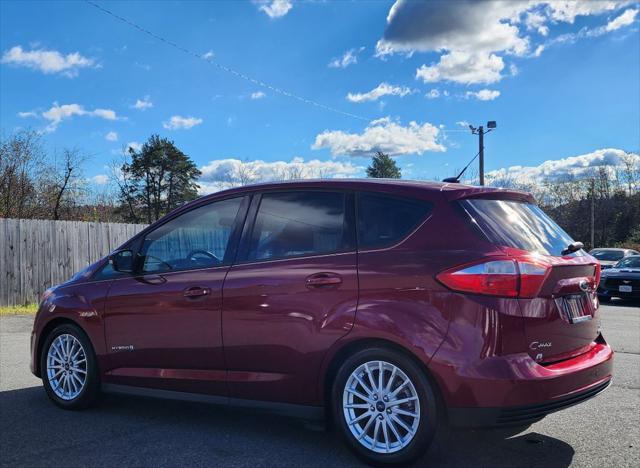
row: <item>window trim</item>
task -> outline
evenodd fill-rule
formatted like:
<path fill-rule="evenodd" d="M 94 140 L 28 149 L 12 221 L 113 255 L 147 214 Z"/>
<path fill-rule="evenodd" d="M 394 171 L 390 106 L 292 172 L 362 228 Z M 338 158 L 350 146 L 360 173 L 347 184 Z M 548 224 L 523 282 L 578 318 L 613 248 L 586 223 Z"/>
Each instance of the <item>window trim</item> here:
<path fill-rule="evenodd" d="M 410 197 L 393 193 L 372 191 L 358 191 L 354 193 L 355 216 L 355 227 L 358 249 L 358 253 L 363 253 L 389 250 L 397 247 L 413 236 L 432 216 L 436 205 L 433 201 L 420 199 L 421 198 Z M 424 203 L 428 208 L 428 212 L 415 223 L 403 237 L 386 244 L 382 244 L 374 246 L 362 246 L 360 237 L 358 220 L 359 216 L 360 203 L 359 198 L 360 195 L 370 195 L 399 200 L 406 200 Z"/>
<path fill-rule="evenodd" d="M 355 222 L 355 199 L 354 194 L 351 190 L 337 189 L 327 189 L 319 187 L 312 188 L 298 188 L 288 189 L 276 188 L 272 190 L 266 190 L 255 193 L 248 211 L 235 261 L 234 260 L 233 265 L 242 265 L 259 264 L 268 262 L 294 260 L 307 258 L 324 257 L 335 255 L 342 255 L 357 252 L 357 236 Z M 347 248 L 328 252 L 320 252 L 281 257 L 273 257 L 262 259 L 249 259 L 249 250 L 251 243 L 255 241 L 255 230 L 257 218 L 263 195 L 286 193 L 309 193 L 309 192 L 332 193 L 338 193 L 343 195 L 345 206 L 343 223 L 345 231 L 349 237 L 349 247 Z"/>

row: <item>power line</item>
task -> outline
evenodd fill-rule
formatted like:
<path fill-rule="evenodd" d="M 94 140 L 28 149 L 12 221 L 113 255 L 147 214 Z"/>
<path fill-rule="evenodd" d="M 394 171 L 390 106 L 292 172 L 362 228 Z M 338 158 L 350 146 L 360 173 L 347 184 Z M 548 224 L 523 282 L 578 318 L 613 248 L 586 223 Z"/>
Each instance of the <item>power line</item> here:
<path fill-rule="evenodd" d="M 281 95 L 318 108 L 363 121 L 368 123 L 375 120 L 335 108 L 295 94 L 255 78 L 249 76 L 232 68 L 215 61 L 210 58 L 186 48 L 149 30 L 130 20 L 115 13 L 91 0 L 83 0 L 88 4 L 102 12 L 155 39 L 183 53 L 204 61 L 225 72 Z M 461 132 L 467 132 L 467 130 L 457 129 L 448 129 L 438 128 L 439 131 L 444 133 Z"/>
<path fill-rule="evenodd" d="M 208 58 L 203 55 L 188 49 L 149 30 L 132 21 L 113 12 L 90 0 L 83 0 L 88 4 L 106 14 L 175 49 L 186 54 L 204 61 L 225 72 L 281 95 L 291 98 L 303 103 L 325 110 L 349 117 L 368 122 L 374 120 L 351 113 L 308 99 L 267 83 L 263 81 L 249 76 L 232 68 L 219 63 Z"/>

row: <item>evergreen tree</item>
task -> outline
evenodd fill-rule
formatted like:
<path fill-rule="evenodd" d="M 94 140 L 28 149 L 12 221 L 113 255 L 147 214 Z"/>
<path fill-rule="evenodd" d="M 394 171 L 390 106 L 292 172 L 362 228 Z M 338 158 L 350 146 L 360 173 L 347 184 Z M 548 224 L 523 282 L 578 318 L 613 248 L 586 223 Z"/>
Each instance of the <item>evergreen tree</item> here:
<path fill-rule="evenodd" d="M 376 155 L 372 157 L 371 165 L 366 169 L 367 177 L 374 178 L 401 178 L 401 170 L 397 165 L 395 160 L 388 155 L 380 151 L 378 151 Z"/>

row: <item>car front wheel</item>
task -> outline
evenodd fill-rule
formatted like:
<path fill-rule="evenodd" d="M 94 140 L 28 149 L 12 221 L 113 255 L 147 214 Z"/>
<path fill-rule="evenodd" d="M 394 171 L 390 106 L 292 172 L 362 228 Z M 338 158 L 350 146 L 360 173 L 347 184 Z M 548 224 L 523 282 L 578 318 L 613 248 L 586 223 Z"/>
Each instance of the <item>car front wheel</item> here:
<path fill-rule="evenodd" d="M 44 344 L 41 357 L 41 370 L 44 387 L 49 398 L 57 405 L 65 409 L 83 409 L 94 403 L 99 393 L 99 381 L 96 361 L 90 341 L 80 328 L 71 324 L 65 324 L 57 327 L 48 335 Z"/>
<path fill-rule="evenodd" d="M 333 413 L 334 419 L 348 445 L 367 462 L 375 464 L 402 464 L 411 462 L 423 454 L 430 445 L 438 426 L 438 410 L 435 393 L 422 368 L 404 354 L 391 349 L 375 348 L 358 352 L 347 359 L 338 372 L 333 387 Z"/>

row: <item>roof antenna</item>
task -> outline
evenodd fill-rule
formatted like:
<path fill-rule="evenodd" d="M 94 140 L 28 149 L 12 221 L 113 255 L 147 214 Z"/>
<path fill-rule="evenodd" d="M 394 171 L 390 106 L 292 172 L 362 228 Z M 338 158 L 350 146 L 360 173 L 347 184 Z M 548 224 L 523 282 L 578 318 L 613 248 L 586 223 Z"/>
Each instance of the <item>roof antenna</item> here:
<path fill-rule="evenodd" d="M 480 153 L 481 152 L 478 152 L 457 176 L 443 179 L 443 182 L 448 183 L 459 183 L 462 176 L 471 164 L 477 158 Z"/>

